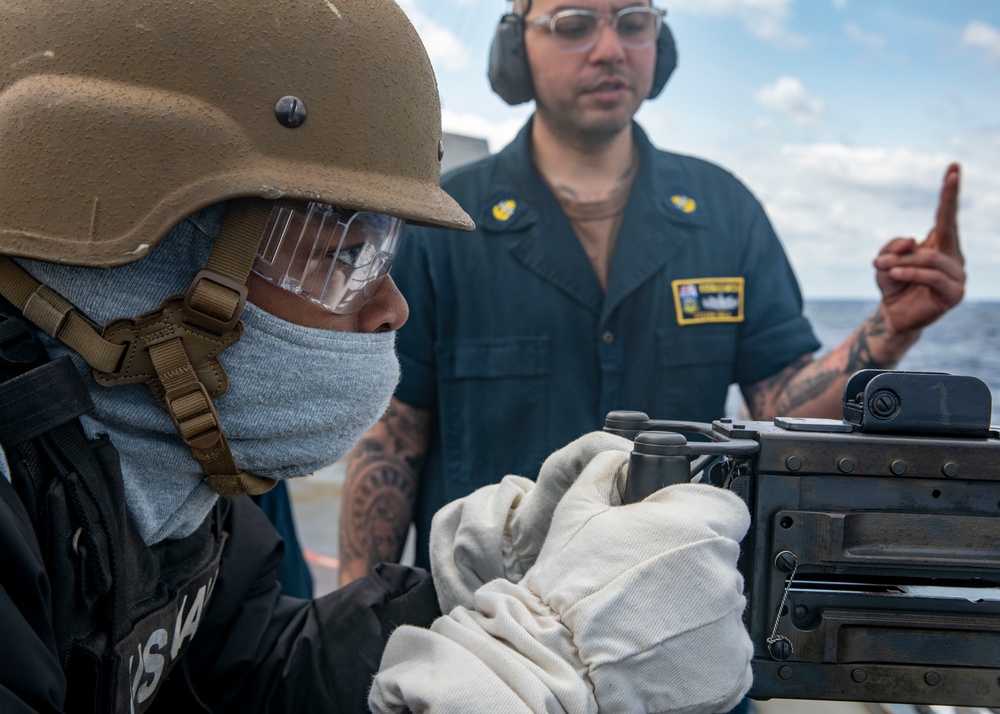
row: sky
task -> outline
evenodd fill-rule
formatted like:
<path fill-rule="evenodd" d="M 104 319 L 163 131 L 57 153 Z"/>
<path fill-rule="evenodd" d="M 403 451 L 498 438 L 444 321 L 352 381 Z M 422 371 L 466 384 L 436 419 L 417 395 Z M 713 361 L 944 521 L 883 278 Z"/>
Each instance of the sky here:
<path fill-rule="evenodd" d="M 806 298 L 878 298 L 871 261 L 885 242 L 899 235 L 923 239 L 933 224 L 941 180 L 950 161 L 960 161 L 963 173 L 959 225 L 968 274 L 967 300 L 1000 300 L 1000 0 L 660 0 L 678 45 L 679 65 L 660 98 L 645 103 L 636 117 L 659 148 L 704 158 L 730 169 L 761 199 L 787 251 Z M 501 0 L 398 0 L 424 40 L 438 79 L 444 130 L 487 139 L 492 152 L 504 147 L 531 113 L 531 103 L 511 108 L 491 92 L 486 77 L 487 52 L 497 23 L 507 4 Z"/>

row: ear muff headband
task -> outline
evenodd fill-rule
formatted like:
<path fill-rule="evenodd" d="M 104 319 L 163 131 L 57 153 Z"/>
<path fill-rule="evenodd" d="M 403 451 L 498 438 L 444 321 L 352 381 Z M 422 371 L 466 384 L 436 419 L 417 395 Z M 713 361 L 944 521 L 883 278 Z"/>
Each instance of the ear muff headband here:
<path fill-rule="evenodd" d="M 520 104 L 534 99 L 534 88 L 524 42 L 524 16 L 519 14 L 507 13 L 500 20 L 490 48 L 488 75 L 493 91 L 509 105 Z M 663 21 L 656 43 L 656 62 L 652 86 L 648 98 L 655 98 L 660 94 L 677 65 L 677 50 L 674 38 L 667 23 Z"/>

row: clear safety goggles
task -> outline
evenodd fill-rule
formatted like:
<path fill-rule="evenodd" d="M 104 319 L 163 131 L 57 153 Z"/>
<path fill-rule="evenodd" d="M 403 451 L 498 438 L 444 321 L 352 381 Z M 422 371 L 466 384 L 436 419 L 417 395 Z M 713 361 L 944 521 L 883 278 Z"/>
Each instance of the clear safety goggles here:
<path fill-rule="evenodd" d="M 596 44 L 602 26 L 606 21 L 615 32 L 622 46 L 633 49 L 648 46 L 655 42 L 659 34 L 665 10 L 659 8 L 639 6 L 630 6 L 612 13 L 599 13 L 587 8 L 572 8 L 541 16 L 529 21 L 528 26 L 539 26 L 548 29 L 558 47 L 566 51 L 575 52 L 588 50 Z"/>
<path fill-rule="evenodd" d="M 313 302 L 337 314 L 350 314 L 359 311 L 373 296 L 390 269 L 398 247 L 405 220 L 384 214 L 341 209 L 324 203 L 281 200 L 273 208 L 253 265 L 253 272 L 273 284 Z"/>

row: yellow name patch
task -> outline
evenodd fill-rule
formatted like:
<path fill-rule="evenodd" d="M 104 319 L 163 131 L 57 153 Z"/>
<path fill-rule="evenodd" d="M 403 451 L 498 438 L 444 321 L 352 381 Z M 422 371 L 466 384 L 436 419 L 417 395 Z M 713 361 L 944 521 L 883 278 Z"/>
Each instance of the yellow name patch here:
<path fill-rule="evenodd" d="M 745 279 L 740 277 L 728 278 L 704 278 L 672 281 L 672 287 L 675 303 L 678 324 L 682 326 L 691 324 L 740 322 L 744 321 L 744 295 Z"/>

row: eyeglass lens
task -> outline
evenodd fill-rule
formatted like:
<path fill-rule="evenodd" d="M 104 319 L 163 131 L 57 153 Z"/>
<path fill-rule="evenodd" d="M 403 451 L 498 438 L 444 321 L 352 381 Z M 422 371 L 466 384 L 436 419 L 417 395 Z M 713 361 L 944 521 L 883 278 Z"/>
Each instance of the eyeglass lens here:
<path fill-rule="evenodd" d="M 562 49 L 577 50 L 587 49 L 595 43 L 604 16 L 587 9 L 573 9 L 556 13 L 551 17 L 550 28 L 555 41 Z M 633 48 L 645 46 L 655 41 L 660 20 L 660 15 L 656 9 L 648 7 L 630 7 L 623 9 L 612 15 L 612 26 L 623 46 Z"/>

